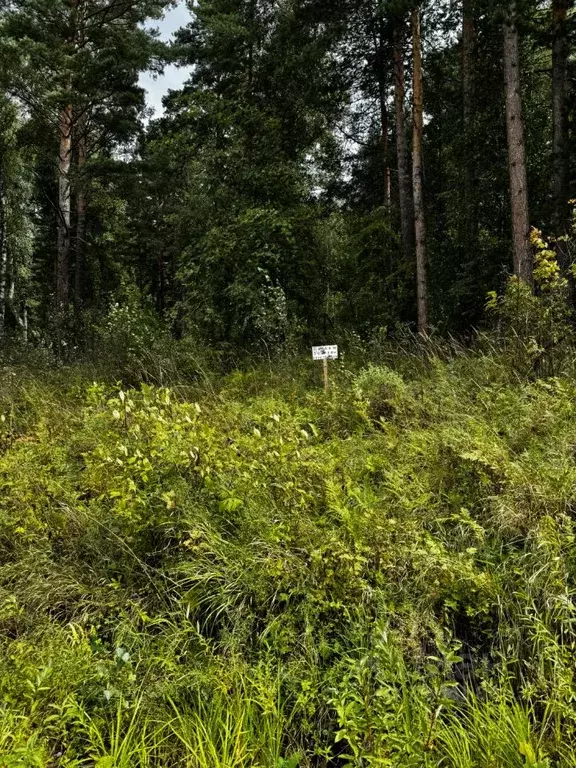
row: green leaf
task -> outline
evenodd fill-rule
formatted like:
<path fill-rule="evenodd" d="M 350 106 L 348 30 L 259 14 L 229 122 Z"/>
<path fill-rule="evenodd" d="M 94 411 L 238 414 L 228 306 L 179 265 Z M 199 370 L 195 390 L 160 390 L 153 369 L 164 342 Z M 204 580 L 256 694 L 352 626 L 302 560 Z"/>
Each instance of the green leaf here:
<path fill-rule="evenodd" d="M 112 755 L 109 755 L 98 758 L 94 765 L 94 768 L 115 768 L 115 759 Z"/>
<path fill-rule="evenodd" d="M 240 499 L 234 497 L 222 500 L 219 504 L 219 508 L 220 512 L 227 512 L 229 513 L 237 511 L 243 505 L 243 501 Z"/>

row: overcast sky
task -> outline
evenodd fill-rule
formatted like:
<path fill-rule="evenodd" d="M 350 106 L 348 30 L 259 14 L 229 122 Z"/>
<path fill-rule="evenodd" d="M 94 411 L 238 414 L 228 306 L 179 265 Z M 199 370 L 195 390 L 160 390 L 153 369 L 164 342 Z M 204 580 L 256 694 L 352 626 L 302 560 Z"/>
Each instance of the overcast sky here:
<path fill-rule="evenodd" d="M 149 74 L 142 75 L 139 82 L 148 91 L 148 105 L 154 109 L 157 117 L 162 111 L 162 98 L 169 90 L 180 88 L 188 76 L 188 70 L 184 68 L 178 68 L 174 66 L 167 66 L 163 76 L 155 79 Z M 175 31 L 186 24 L 191 18 L 185 3 L 181 0 L 178 6 L 167 13 L 162 20 L 154 22 L 152 26 L 159 28 L 163 40 L 170 41 Z"/>

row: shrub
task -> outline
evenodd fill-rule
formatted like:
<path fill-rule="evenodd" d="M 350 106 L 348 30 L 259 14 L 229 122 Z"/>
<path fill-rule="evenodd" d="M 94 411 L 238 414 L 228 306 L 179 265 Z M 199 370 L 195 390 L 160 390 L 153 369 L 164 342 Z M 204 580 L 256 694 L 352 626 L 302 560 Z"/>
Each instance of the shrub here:
<path fill-rule="evenodd" d="M 576 741 L 573 608 L 576 576 L 573 515 L 576 468 L 575 388 L 570 378 L 520 380 L 495 353 L 434 355 L 428 346 L 425 365 L 399 360 L 399 368 L 369 366 L 357 374 L 336 365 L 330 393 L 309 386 L 309 364 L 288 371 L 271 367 L 228 376 L 215 391 L 142 384 L 88 383 L 78 369 L 13 377 L 0 404 L 0 424 L 0 764 L 123 766 L 254 766 L 292 768 L 321 764 L 481 767 L 497 765 L 573 766 Z"/>
<path fill-rule="evenodd" d="M 409 407 L 411 398 L 408 387 L 400 375 L 387 367 L 370 365 L 357 375 L 354 382 L 354 391 L 357 398 L 366 408 L 367 415 L 372 422 L 378 422 L 392 419 L 400 413 L 406 412 Z"/>

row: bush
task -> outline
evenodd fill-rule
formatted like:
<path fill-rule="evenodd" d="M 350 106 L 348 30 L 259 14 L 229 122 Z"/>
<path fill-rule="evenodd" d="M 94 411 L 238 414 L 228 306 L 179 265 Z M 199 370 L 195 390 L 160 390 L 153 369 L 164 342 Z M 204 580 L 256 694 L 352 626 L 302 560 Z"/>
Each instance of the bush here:
<path fill-rule="evenodd" d="M 509 279 L 504 293 L 500 296 L 493 292 L 489 294 L 487 308 L 497 318 L 498 346 L 506 350 L 516 368 L 524 375 L 533 373 L 547 377 L 560 372 L 572 350 L 575 342 L 573 314 L 569 297 L 569 281 L 561 272 L 554 252 L 543 239 L 540 231 L 533 229 L 531 237 L 535 252 L 534 291 L 525 283 L 513 277 Z"/>
<path fill-rule="evenodd" d="M 82 369 L 64 369 L 50 376 L 16 376 L 0 407 L 0 652 L 0 763 L 8 765 L 117 766 L 309 766 L 331 761 L 349 765 L 448 766 L 572 766 L 576 754 L 573 605 L 576 572 L 573 514 L 576 467 L 575 387 L 569 378 L 519 381 L 496 355 L 456 354 L 442 360 L 427 347 L 425 366 L 400 359 L 398 368 L 370 366 L 356 374 L 336 365 L 330 393 L 308 386 L 309 366 L 262 370 L 232 375 L 202 393 L 145 383 L 136 387 L 82 380 Z"/>
<path fill-rule="evenodd" d="M 408 387 L 400 375 L 387 367 L 371 365 L 359 373 L 355 379 L 354 388 L 357 399 L 367 407 L 367 414 L 373 423 L 391 419 L 408 408 L 411 399 Z"/>

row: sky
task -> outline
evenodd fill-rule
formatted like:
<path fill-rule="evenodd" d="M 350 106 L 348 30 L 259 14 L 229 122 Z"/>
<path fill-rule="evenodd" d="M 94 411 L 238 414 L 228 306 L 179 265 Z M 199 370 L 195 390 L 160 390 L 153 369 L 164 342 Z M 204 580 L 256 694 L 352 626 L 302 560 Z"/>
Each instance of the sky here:
<path fill-rule="evenodd" d="M 165 68 L 165 74 L 154 79 L 148 72 L 140 76 L 140 83 L 147 91 L 148 95 L 147 100 L 148 106 L 154 109 L 156 117 L 162 114 L 162 97 L 171 89 L 176 89 L 181 87 L 188 76 L 188 68 L 179 68 L 172 65 Z M 190 14 L 184 1 L 180 0 L 179 4 L 174 8 L 166 13 L 163 19 L 154 22 L 150 25 L 160 30 L 161 38 L 167 41 L 171 40 L 175 31 L 186 24 L 190 19 Z"/>

